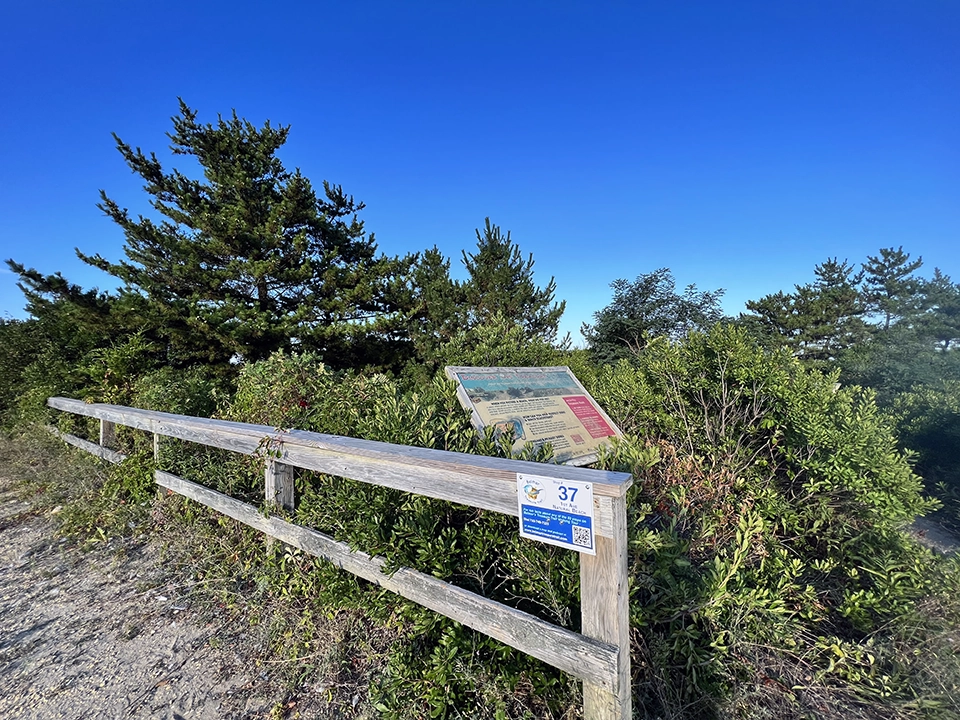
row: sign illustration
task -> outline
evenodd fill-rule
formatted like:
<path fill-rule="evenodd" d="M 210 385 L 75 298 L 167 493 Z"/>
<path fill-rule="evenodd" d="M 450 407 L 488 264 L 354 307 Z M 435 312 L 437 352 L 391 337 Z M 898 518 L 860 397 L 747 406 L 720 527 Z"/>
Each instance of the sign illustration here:
<path fill-rule="evenodd" d="M 515 450 L 520 450 L 528 442 L 538 445 L 550 443 L 557 463 L 575 465 L 586 465 L 596 461 L 598 448 L 612 437 L 621 435 L 620 430 L 587 392 L 567 367 L 517 368 L 446 367 L 447 375 L 458 383 L 458 396 L 462 405 L 471 412 L 473 425 L 479 429 L 493 427 L 498 435 L 509 430 L 513 432 Z"/>

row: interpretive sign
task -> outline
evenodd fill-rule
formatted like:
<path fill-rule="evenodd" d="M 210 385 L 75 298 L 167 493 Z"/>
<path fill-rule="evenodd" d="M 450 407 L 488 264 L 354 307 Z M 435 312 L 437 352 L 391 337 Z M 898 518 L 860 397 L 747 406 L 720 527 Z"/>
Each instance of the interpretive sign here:
<path fill-rule="evenodd" d="M 592 484 L 523 473 L 518 473 L 517 478 L 520 524 L 520 536 L 595 556 L 593 516 L 594 509 Z"/>
<path fill-rule="evenodd" d="M 458 383 L 458 398 L 471 413 L 473 425 L 479 429 L 493 426 L 498 434 L 512 430 L 515 439 L 514 449 L 519 450 L 528 442 L 538 446 L 549 443 L 553 449 L 555 462 L 573 465 L 586 465 L 596 461 L 598 448 L 612 437 L 621 435 L 619 429 L 587 392 L 567 367 L 486 368 L 482 367 L 446 367 L 447 375 Z"/>

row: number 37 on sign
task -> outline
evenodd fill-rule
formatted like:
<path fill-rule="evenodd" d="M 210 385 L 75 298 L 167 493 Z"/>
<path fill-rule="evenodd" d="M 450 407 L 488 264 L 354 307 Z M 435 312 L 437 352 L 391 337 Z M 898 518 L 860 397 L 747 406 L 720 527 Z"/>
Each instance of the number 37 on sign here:
<path fill-rule="evenodd" d="M 594 509 L 592 484 L 524 473 L 517 473 L 517 486 L 521 536 L 527 538 L 592 555 L 596 554 L 594 538 Z"/>

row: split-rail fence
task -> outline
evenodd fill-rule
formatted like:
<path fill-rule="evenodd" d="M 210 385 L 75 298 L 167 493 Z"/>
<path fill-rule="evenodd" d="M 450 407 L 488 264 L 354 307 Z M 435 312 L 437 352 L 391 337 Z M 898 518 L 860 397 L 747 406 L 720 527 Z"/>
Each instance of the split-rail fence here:
<path fill-rule="evenodd" d="M 479 456 L 250 424 L 194 417 L 53 397 L 47 405 L 59 410 L 100 420 L 99 444 L 54 430 L 65 441 L 114 463 L 125 457 L 115 450 L 117 424 L 152 433 L 156 453 L 161 435 L 246 454 L 270 448 L 265 471 L 265 502 L 291 510 L 294 506 L 294 468 L 302 468 L 514 516 L 518 516 L 517 473 L 537 474 L 593 484 L 596 556 L 580 553 L 582 635 L 409 568 L 385 573 L 383 560 L 355 550 L 321 533 L 263 513 L 255 507 L 175 475 L 156 469 L 156 483 L 314 556 L 324 558 L 347 571 L 472 628 L 583 680 L 585 720 L 629 720 L 631 711 L 626 512 L 626 492 L 633 480 L 629 474 Z"/>

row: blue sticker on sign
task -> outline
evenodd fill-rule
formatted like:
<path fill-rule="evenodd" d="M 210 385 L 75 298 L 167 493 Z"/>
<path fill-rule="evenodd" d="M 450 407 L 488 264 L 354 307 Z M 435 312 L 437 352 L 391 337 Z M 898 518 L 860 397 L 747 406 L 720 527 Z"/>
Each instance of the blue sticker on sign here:
<path fill-rule="evenodd" d="M 527 474 L 518 474 L 517 478 L 520 524 L 520 536 L 589 554 L 595 554 L 594 537 L 592 484 Z"/>

